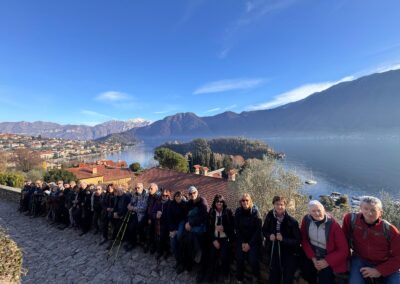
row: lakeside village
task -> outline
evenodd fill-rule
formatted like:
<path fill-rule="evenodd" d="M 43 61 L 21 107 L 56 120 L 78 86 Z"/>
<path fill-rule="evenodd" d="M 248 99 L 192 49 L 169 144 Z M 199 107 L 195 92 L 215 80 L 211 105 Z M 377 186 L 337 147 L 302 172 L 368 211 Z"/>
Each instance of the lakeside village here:
<path fill-rule="evenodd" d="M 131 179 L 135 176 L 125 161 L 98 160 L 93 163 L 83 163 L 84 158 L 100 156 L 107 153 L 116 152 L 123 150 L 124 144 L 116 142 L 100 142 L 94 141 L 72 140 L 57 138 L 50 138 L 30 136 L 15 134 L 0 134 L 0 153 L 5 160 L 5 168 L 16 168 L 15 156 L 18 150 L 24 149 L 36 154 L 36 158 L 40 158 L 42 170 L 60 169 L 68 165 L 67 170 L 72 173 L 79 181 L 83 181 L 89 184 L 103 184 L 108 183 L 121 184 L 127 187 L 133 180 Z M 235 156 L 231 156 L 235 167 L 226 171 L 224 165 L 220 164 L 218 168 L 214 166 L 209 167 L 199 164 L 195 165 L 189 161 L 189 172 L 202 176 L 211 177 L 228 181 L 234 181 L 239 171 L 244 165 L 244 159 L 239 155 Z M 359 197 L 353 196 L 347 201 L 343 201 L 343 197 L 348 198 L 348 197 L 338 192 L 332 192 L 330 195 L 318 196 L 326 202 L 334 204 L 339 204 L 342 202 L 348 202 L 352 210 L 357 210 L 359 205 Z M 285 153 L 274 153 L 272 149 L 268 147 L 266 154 L 271 155 L 276 159 L 281 159 L 285 158 Z M 150 171 L 150 175 L 145 171 L 143 176 L 145 182 L 151 182 L 155 175 L 160 177 L 160 173 L 156 173 Z M 304 183 L 308 186 L 313 186 L 318 181 L 305 179 Z M 182 183 L 190 186 L 190 178 Z M 170 176 L 169 179 L 173 185 L 175 176 Z M 209 180 L 204 184 L 215 182 Z M 237 161 L 239 157 L 240 162 Z"/>
<path fill-rule="evenodd" d="M 39 136 L 31 136 L 15 134 L 0 134 L 0 154 L 2 154 L 6 161 L 6 167 L 11 168 L 15 167 L 15 157 L 18 150 L 28 150 L 33 152 L 36 156 L 42 160 L 42 166 L 44 170 L 56 168 L 61 168 L 62 164 L 67 162 L 80 160 L 86 157 L 96 156 L 100 156 L 107 153 L 118 152 L 122 150 L 124 146 L 120 143 L 114 142 L 103 142 L 79 140 L 70 140 L 58 138 L 47 138 Z"/>

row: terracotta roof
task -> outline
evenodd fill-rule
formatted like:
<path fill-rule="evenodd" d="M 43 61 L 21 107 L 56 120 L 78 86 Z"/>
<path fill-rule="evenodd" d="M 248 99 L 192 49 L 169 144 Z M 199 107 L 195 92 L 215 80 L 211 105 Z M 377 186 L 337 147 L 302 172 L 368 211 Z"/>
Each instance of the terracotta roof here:
<path fill-rule="evenodd" d="M 194 185 L 198 190 L 200 195 L 207 199 L 210 206 L 211 206 L 213 199 L 216 194 L 222 194 L 231 208 L 236 208 L 237 203 L 232 192 L 228 188 L 228 181 L 207 176 L 193 174 L 191 173 L 182 173 L 168 169 L 154 168 L 146 170 L 137 176 L 134 182 L 142 182 L 146 188 L 150 183 L 154 182 L 160 187 L 171 190 L 171 192 L 180 191 L 186 194 L 188 187 Z"/>
<path fill-rule="evenodd" d="M 79 179 L 84 179 L 103 176 L 103 181 L 106 182 L 118 179 L 130 178 L 134 177 L 132 173 L 129 169 L 125 168 L 109 168 L 103 165 L 92 165 L 84 164 L 79 167 L 73 168 L 68 168 L 67 170 L 74 174 Z M 92 169 L 97 167 L 97 174 L 93 174 Z"/>

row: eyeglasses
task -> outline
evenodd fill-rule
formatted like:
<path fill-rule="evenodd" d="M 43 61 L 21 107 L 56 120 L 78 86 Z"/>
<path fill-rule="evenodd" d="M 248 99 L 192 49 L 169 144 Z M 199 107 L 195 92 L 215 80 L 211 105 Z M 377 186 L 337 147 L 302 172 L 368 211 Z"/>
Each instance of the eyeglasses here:
<path fill-rule="evenodd" d="M 167 194 L 163 194 L 162 197 L 169 197 L 169 195 Z"/>
<path fill-rule="evenodd" d="M 189 195 L 190 196 L 197 194 L 197 192 L 192 192 L 187 194 Z"/>
<path fill-rule="evenodd" d="M 249 199 L 242 199 L 241 202 L 249 202 Z"/>

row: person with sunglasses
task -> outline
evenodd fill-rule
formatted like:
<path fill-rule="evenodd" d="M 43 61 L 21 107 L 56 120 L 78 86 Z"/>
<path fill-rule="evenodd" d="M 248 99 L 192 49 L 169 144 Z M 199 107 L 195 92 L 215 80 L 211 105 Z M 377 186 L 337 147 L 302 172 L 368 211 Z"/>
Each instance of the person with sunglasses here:
<path fill-rule="evenodd" d="M 169 254 L 169 235 L 168 216 L 167 212 L 170 204 L 170 189 L 163 189 L 162 191 L 161 198 L 156 200 L 152 210 L 152 219 L 154 223 L 155 243 L 156 243 L 157 255 L 156 257 L 158 261 L 163 255 L 166 259 Z"/>
<path fill-rule="evenodd" d="M 234 219 L 235 223 L 236 239 L 237 248 L 236 249 L 237 274 L 236 276 L 238 283 L 242 282 L 244 277 L 245 259 L 247 258 L 252 268 L 253 276 L 258 283 L 260 281 L 259 274 L 260 276 L 259 260 L 262 243 L 262 237 L 261 233 L 262 221 L 258 208 L 254 205 L 250 196 L 248 193 L 244 193 L 239 201 L 240 205 L 236 210 Z"/>
<path fill-rule="evenodd" d="M 277 283 L 292 284 L 297 266 L 297 260 L 299 253 L 301 238 L 299 223 L 285 210 L 288 202 L 286 198 L 282 196 L 274 196 L 272 203 L 274 208 L 267 213 L 262 229 L 263 235 L 266 240 L 266 245 L 269 257 L 269 283 L 273 284 Z"/>
<path fill-rule="evenodd" d="M 212 282 L 218 276 L 217 272 L 218 268 L 218 260 L 221 259 L 221 266 L 224 280 L 229 281 L 230 259 L 231 245 L 234 239 L 234 223 L 232 210 L 228 208 L 223 195 L 217 194 L 214 198 L 209 214 L 208 232 L 211 243 L 207 274 L 207 281 Z"/>
<path fill-rule="evenodd" d="M 182 272 L 185 268 L 188 271 L 192 269 L 193 261 L 200 263 L 201 268 L 200 269 L 197 276 L 197 281 L 200 282 L 204 279 L 207 266 L 207 251 L 206 247 L 207 241 L 208 206 L 206 199 L 200 196 L 196 187 L 191 185 L 188 190 L 189 200 L 187 205 L 188 211 L 185 222 L 185 230 L 182 238 L 180 250 L 180 258 L 178 262 L 183 266 L 178 267 L 177 270 L 178 274 Z"/>

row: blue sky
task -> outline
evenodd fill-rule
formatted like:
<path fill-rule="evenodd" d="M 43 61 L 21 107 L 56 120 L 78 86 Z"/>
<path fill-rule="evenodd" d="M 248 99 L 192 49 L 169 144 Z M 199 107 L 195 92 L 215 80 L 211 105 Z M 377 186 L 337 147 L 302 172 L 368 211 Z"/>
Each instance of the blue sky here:
<path fill-rule="evenodd" d="M 338 82 L 353 79 L 363 75 L 400 67 L 400 1 L 367 1 L 363 0 L 345 1 L 319 1 L 297 0 L 255 1 L 223 0 L 153 1 L 74 1 L 13 0 L 0 2 L 0 121 L 51 121 L 66 124 L 94 124 L 113 119 L 145 118 L 153 121 L 178 112 L 193 112 L 200 116 L 209 116 L 229 110 L 237 112 L 270 108 L 303 98 L 316 91 L 320 91 Z"/>

